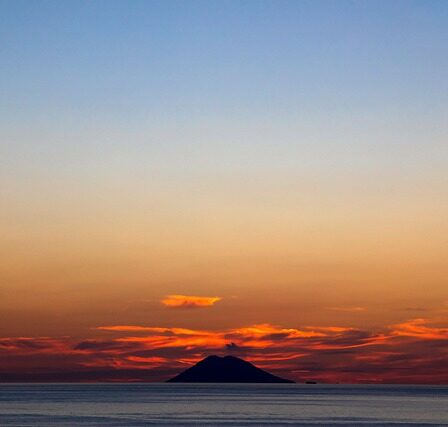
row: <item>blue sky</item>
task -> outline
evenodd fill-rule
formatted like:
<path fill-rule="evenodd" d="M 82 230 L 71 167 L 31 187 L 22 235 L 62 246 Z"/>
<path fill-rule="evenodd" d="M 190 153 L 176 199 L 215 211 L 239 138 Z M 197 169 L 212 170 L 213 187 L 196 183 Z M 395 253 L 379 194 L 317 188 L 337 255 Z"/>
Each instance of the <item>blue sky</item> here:
<path fill-rule="evenodd" d="M 247 115 L 274 115 L 341 110 L 385 110 L 386 114 L 398 110 L 411 114 L 439 108 L 446 102 L 447 40 L 446 24 L 448 7 L 444 1 L 382 1 L 363 2 L 259 1 L 237 2 L 198 1 L 68 2 L 46 1 L 33 2 L 1 1 L 2 81 L 3 112 L 30 119 L 36 110 L 59 117 L 90 114 L 124 121 L 147 114 L 172 116 Z"/>
<path fill-rule="evenodd" d="M 129 169 L 146 155 L 154 157 L 154 167 L 179 169 L 185 167 L 185 159 L 196 168 L 214 169 L 223 165 L 231 175 L 233 168 L 314 168 L 317 174 L 331 167 L 346 169 L 355 163 L 363 167 L 377 167 L 379 162 L 390 163 L 392 157 L 409 158 L 414 167 L 420 162 L 430 168 L 439 160 L 447 129 L 441 124 L 446 117 L 448 60 L 447 4 L 442 1 L 373 1 L 369 2 L 271 1 L 150 1 L 64 1 L 1 1 L 0 25 L 1 53 L 1 123 L 4 133 L 3 152 L 12 168 L 37 166 L 41 170 L 63 168 L 79 156 L 78 167 L 109 153 L 113 156 L 129 158 Z M 23 162 L 22 152 L 31 153 L 30 162 Z M 400 168 L 399 160 L 389 168 Z"/>
<path fill-rule="evenodd" d="M 190 165 L 212 169 L 223 166 L 232 174 L 232 168 L 288 169 L 313 168 L 316 173 L 324 173 L 330 166 L 350 171 L 350 165 L 376 168 L 381 164 L 400 169 L 400 157 L 415 167 L 420 162 L 428 169 L 444 167 L 445 126 L 448 85 L 448 33 L 447 29 L 448 5 L 442 1 L 250 1 L 244 2 L 232 1 L 91 1 L 0 1 L 1 75 L 0 83 L 3 138 L 2 151 L 10 168 L 35 167 L 40 170 L 63 168 L 79 156 L 78 167 L 99 160 L 105 153 L 129 160 L 128 169 L 151 156 L 152 166 L 175 170 Z"/>

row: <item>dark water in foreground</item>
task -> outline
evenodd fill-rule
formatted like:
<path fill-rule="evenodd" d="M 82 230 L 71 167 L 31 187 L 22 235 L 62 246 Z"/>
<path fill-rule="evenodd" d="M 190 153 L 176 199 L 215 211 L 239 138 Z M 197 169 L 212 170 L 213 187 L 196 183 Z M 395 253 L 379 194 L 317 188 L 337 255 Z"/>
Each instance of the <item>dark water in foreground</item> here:
<path fill-rule="evenodd" d="M 20 384 L 0 384 L 0 426 L 96 426 L 203 425 L 261 426 L 266 425 L 419 425 L 448 425 L 448 387 L 435 386 L 317 385 L 282 384 L 276 385 L 246 384 Z"/>

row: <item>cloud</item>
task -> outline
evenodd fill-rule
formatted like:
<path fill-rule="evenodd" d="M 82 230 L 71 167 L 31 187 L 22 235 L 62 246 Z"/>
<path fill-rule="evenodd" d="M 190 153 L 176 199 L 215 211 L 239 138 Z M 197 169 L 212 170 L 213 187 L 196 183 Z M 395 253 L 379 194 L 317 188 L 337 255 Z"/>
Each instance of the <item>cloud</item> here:
<path fill-rule="evenodd" d="M 413 337 L 424 339 L 444 339 L 448 340 L 448 328 L 440 328 L 432 326 L 429 326 L 429 321 L 425 319 L 421 318 L 416 318 L 393 326 L 393 335 Z"/>
<path fill-rule="evenodd" d="M 123 351 L 131 349 L 135 349 L 137 347 L 134 345 L 128 345 L 124 343 L 117 340 L 85 340 L 74 345 L 73 349 L 75 350 L 91 352 L 99 351 L 104 352 L 110 352 L 114 353 L 118 351 Z"/>
<path fill-rule="evenodd" d="M 60 340 L 48 337 L 16 337 L 12 338 L 0 338 L 0 350 L 19 351 L 26 351 L 30 350 L 39 351 L 53 351 L 61 347 L 61 342 Z"/>
<path fill-rule="evenodd" d="M 159 334 L 178 335 L 210 335 L 214 333 L 212 332 L 195 330 L 191 329 L 183 328 L 154 327 L 128 325 L 119 325 L 115 326 L 100 326 L 94 329 L 116 332 L 147 332 Z"/>
<path fill-rule="evenodd" d="M 217 302 L 223 298 L 217 297 L 205 297 L 197 296 L 175 295 L 167 295 L 161 302 L 165 307 L 175 309 L 181 309 L 204 308 L 213 306 Z"/>
<path fill-rule="evenodd" d="M 418 318 L 392 325 L 380 331 L 343 327 L 332 325 L 324 327 L 306 326 L 299 328 L 290 328 L 265 323 L 220 330 L 177 328 L 137 325 L 112 325 L 95 328 L 97 336 L 88 339 L 74 340 L 70 338 L 28 337 L 6 338 L 0 339 L 0 381 L 60 381 L 64 380 L 93 381 L 163 381 L 210 354 L 235 354 L 243 357 L 260 367 L 298 381 L 313 380 L 324 382 L 358 383 L 362 382 L 417 383 L 448 383 L 448 373 L 445 367 L 448 356 L 448 330 L 443 323 L 434 324 L 434 320 Z"/>
<path fill-rule="evenodd" d="M 225 345 L 227 351 L 232 352 L 240 352 L 242 348 L 233 342 L 230 343 L 227 343 L 226 346 Z"/>

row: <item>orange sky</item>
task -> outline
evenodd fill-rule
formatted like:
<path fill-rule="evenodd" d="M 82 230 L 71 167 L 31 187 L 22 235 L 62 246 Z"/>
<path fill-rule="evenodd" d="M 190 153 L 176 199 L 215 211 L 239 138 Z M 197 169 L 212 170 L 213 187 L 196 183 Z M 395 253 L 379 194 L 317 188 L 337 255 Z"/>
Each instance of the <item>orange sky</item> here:
<path fill-rule="evenodd" d="M 9 2 L 0 4 L 0 94 L 0 380 L 161 380 L 207 354 L 233 352 L 287 377 L 328 381 L 448 382 L 442 362 L 446 357 L 448 317 L 448 208 L 447 31 L 445 2 L 280 2 L 187 2 L 88 2 Z"/>
<path fill-rule="evenodd" d="M 331 382 L 446 382 L 442 360 L 446 360 L 448 313 L 446 217 L 447 201 L 432 193 L 402 194 L 368 185 L 364 193 L 345 186 L 333 195 L 329 181 L 304 193 L 296 182 L 265 186 L 257 193 L 243 183 L 231 193 L 227 186 L 184 187 L 185 195 L 161 195 L 158 200 L 109 190 L 94 198 L 86 187 L 84 200 L 81 193 L 53 194 L 39 198 L 30 195 L 27 203 L 13 199 L 1 215 L 5 238 L 1 242 L 0 357 L 3 362 L 0 380 L 164 380 L 205 355 L 230 351 L 253 361 L 259 366 L 297 380 L 314 379 Z M 276 325 L 260 334 L 249 332 L 254 325 Z M 106 330 L 103 326 L 134 325 L 143 329 Z M 193 330 L 186 335 L 179 330 Z"/>

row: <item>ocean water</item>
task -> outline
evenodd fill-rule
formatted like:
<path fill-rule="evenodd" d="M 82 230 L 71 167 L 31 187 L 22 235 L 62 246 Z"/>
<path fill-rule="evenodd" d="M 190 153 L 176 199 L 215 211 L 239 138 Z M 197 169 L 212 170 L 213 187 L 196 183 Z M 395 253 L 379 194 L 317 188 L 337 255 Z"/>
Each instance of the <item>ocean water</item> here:
<path fill-rule="evenodd" d="M 448 425 L 448 387 L 442 386 L 321 385 L 278 384 L 118 384 L 0 384 L 0 426 L 122 426 L 181 425 L 185 426 L 204 425 L 216 426 L 313 425 L 420 425 Z"/>

